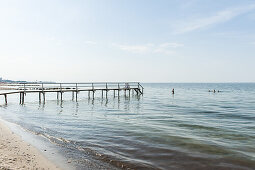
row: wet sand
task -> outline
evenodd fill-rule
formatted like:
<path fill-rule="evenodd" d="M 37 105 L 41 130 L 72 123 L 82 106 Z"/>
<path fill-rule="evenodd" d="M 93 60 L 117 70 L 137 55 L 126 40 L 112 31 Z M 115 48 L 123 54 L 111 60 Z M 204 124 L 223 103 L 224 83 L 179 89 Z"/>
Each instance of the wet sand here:
<path fill-rule="evenodd" d="M 39 150 L 27 143 L 22 140 L 21 137 L 15 134 L 5 125 L 3 121 L 0 120 L 0 169 L 61 169 L 55 165 L 42 155 Z"/>

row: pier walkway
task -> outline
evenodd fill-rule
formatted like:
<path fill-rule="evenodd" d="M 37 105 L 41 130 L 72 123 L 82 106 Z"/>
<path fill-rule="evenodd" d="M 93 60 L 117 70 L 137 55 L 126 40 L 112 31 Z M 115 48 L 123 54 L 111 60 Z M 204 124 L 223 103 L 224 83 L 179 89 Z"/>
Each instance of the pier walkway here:
<path fill-rule="evenodd" d="M 143 93 L 143 86 L 138 82 L 98 82 L 96 83 L 0 83 L 0 96 L 4 96 L 5 102 L 7 105 L 7 96 L 13 94 L 19 94 L 20 104 L 24 104 L 25 99 L 25 95 L 28 93 L 38 93 L 39 95 L 39 102 L 43 101 L 44 103 L 45 101 L 45 93 L 56 93 L 57 95 L 57 100 L 63 100 L 63 93 L 70 92 L 72 93 L 72 100 L 78 100 L 78 93 L 81 92 L 88 92 L 88 98 L 92 97 L 94 100 L 95 92 L 97 91 L 101 91 L 101 94 L 103 98 L 105 92 L 105 96 L 107 99 L 108 93 L 109 91 L 113 91 L 113 95 L 119 97 L 121 91 L 124 91 L 124 95 L 130 97 L 130 92 L 136 92 L 137 95 L 142 95 Z"/>

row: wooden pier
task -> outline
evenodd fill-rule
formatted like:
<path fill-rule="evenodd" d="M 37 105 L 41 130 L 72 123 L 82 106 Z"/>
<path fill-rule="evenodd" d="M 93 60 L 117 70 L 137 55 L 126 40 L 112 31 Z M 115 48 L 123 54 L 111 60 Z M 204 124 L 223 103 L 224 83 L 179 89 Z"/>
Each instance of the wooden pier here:
<path fill-rule="evenodd" d="M 138 95 L 142 95 L 144 89 L 142 85 L 138 82 L 105 82 L 101 83 L 17 83 L 0 83 L 0 96 L 4 96 L 4 100 L 7 105 L 7 96 L 13 94 L 19 94 L 19 98 L 20 104 L 24 104 L 25 100 L 25 95 L 28 93 L 38 93 L 39 101 L 40 102 L 45 102 L 46 98 L 44 93 L 56 93 L 56 96 L 57 100 L 63 101 L 63 93 L 67 93 L 68 92 L 72 93 L 72 100 L 78 101 L 78 93 L 81 92 L 87 92 L 88 94 L 88 98 L 92 98 L 93 99 L 95 98 L 95 94 L 97 91 L 101 91 L 101 95 L 103 99 L 104 95 L 104 92 L 106 98 L 108 97 L 108 93 L 109 91 L 113 91 L 113 96 L 116 97 L 120 97 L 120 92 L 123 91 L 125 96 L 131 97 L 130 96 L 130 92 L 134 93 L 134 92 Z"/>

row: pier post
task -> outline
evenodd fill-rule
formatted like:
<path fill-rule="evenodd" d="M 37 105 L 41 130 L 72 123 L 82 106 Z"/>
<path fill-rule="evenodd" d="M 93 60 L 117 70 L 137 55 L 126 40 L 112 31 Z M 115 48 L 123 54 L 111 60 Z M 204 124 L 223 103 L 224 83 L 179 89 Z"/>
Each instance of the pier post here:
<path fill-rule="evenodd" d="M 23 91 L 22 96 L 22 104 L 24 104 L 24 99 L 25 93 Z"/>
<path fill-rule="evenodd" d="M 41 92 L 39 92 L 39 103 L 41 103 Z"/>
<path fill-rule="evenodd" d="M 24 82 L 24 94 L 26 90 L 25 84 Z"/>
<path fill-rule="evenodd" d="M 93 98 L 94 100 L 94 92 L 95 94 L 94 85 L 92 82 L 92 86 Z"/>
<path fill-rule="evenodd" d="M 114 92 L 114 99 L 115 97 L 115 90 L 113 90 Z"/>
<path fill-rule="evenodd" d="M 76 82 L 76 103 L 77 101 L 78 89 L 78 84 Z"/>
<path fill-rule="evenodd" d="M 102 99 L 103 97 L 103 89 L 102 91 Z"/>
<path fill-rule="evenodd" d="M 74 99 L 74 91 L 72 91 L 72 102 Z"/>
<path fill-rule="evenodd" d="M 60 82 L 60 91 L 61 103 L 63 98 L 62 93 L 63 93 L 62 90 L 62 84 Z"/>
<path fill-rule="evenodd" d="M 20 94 L 20 105 L 21 103 L 22 97 L 21 96 L 21 92 Z"/>
<path fill-rule="evenodd" d="M 88 91 L 88 99 L 90 99 L 90 91 Z"/>
<path fill-rule="evenodd" d="M 129 98 L 130 96 L 130 88 L 129 90 Z"/>
<path fill-rule="evenodd" d="M 43 101 L 45 104 L 45 92 L 43 92 Z"/>
<path fill-rule="evenodd" d="M 7 104 L 7 94 L 3 95 L 5 96 L 5 104 Z"/>
<path fill-rule="evenodd" d="M 106 82 L 106 100 L 108 97 L 108 86 Z"/>
<path fill-rule="evenodd" d="M 59 92 L 57 92 L 57 100 L 59 100 Z"/>
<path fill-rule="evenodd" d="M 119 97 L 119 93 L 120 89 L 119 82 L 118 84 L 118 99 Z"/>

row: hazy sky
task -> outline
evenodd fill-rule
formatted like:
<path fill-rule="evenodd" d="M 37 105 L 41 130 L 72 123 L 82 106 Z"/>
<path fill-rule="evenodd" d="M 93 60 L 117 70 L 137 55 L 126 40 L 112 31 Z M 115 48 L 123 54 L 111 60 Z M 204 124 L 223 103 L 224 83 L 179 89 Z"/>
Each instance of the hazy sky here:
<path fill-rule="evenodd" d="M 66 82 L 118 81 L 165 82 L 255 82 L 255 0 L 249 0 L 0 0 L 0 77 L 17 80 L 44 80 Z"/>

